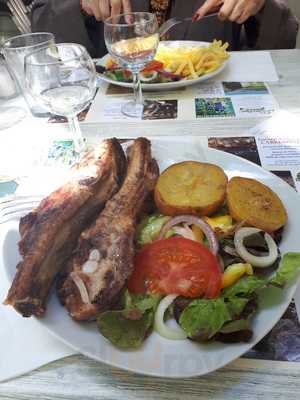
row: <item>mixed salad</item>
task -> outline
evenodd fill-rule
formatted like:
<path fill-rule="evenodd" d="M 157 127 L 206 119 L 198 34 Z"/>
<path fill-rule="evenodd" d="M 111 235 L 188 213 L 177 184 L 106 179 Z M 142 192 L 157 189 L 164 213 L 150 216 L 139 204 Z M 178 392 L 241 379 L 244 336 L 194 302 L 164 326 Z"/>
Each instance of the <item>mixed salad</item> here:
<path fill-rule="evenodd" d="M 131 349 L 140 347 L 153 329 L 166 338 L 176 340 L 188 339 L 203 342 L 214 340 L 225 342 L 250 341 L 252 336 L 251 320 L 259 307 L 259 295 L 270 286 L 280 289 L 293 279 L 300 268 L 300 253 L 280 254 L 279 245 L 287 219 L 285 207 L 277 195 L 269 188 L 256 180 L 239 177 L 232 178 L 229 182 L 224 172 L 216 165 L 189 161 L 172 165 L 159 176 L 154 195 L 156 211 L 145 216 L 139 224 L 136 234 L 137 253 L 134 262 L 134 270 L 118 303 L 114 309 L 101 313 L 96 320 L 100 333 L 118 347 L 124 349 Z M 176 322 L 175 326 L 169 323 L 170 318 Z"/>
<path fill-rule="evenodd" d="M 140 73 L 140 80 L 145 83 L 162 83 L 178 81 L 184 79 L 184 76 L 172 72 L 164 68 L 164 64 L 161 62 L 156 60 L 152 60 Z M 121 82 L 132 83 L 133 79 L 131 71 L 125 69 L 119 66 L 116 62 L 111 59 L 108 64 L 104 67 L 96 64 L 96 71 L 101 74 L 114 81 Z"/>

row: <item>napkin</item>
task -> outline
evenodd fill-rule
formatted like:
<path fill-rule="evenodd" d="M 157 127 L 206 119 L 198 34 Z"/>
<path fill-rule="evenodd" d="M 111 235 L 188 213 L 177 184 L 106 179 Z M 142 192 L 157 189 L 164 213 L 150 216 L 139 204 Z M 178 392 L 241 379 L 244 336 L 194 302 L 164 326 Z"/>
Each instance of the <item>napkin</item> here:
<path fill-rule="evenodd" d="M 0 297 L 1 301 L 0 310 L 0 319 L 1 323 L 0 328 L 0 382 L 10 379 L 31 371 L 39 367 L 55 360 L 75 354 L 75 351 L 62 343 L 55 338 L 33 318 L 29 318 L 25 321 L 23 317 L 16 312 L 12 307 L 4 306 L 2 302 L 6 296 L 9 287 L 9 283 L 5 273 L 2 269 L 0 275 Z"/>

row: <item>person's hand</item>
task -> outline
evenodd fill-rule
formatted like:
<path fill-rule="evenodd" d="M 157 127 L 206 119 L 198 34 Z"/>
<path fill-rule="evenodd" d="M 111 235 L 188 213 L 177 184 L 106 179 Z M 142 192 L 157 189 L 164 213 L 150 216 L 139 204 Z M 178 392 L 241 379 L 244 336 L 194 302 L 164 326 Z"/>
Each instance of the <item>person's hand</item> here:
<path fill-rule="evenodd" d="M 81 5 L 82 9 L 89 15 L 93 16 L 99 21 L 103 21 L 109 17 L 113 17 L 121 13 L 131 13 L 131 5 L 130 0 L 82 0 Z"/>
<path fill-rule="evenodd" d="M 241 24 L 245 22 L 250 16 L 254 16 L 261 10 L 264 5 L 266 0 L 206 0 L 204 4 L 198 9 L 194 15 L 194 20 L 199 20 L 205 15 L 214 12 L 219 9 L 218 18 L 223 21 L 227 20 Z"/>

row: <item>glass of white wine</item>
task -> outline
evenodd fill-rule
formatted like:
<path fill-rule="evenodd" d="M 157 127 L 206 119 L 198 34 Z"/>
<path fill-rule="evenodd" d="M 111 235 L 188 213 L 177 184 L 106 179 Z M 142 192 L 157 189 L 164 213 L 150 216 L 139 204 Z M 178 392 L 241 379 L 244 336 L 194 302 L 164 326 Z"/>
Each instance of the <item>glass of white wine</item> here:
<path fill-rule="evenodd" d="M 31 95 L 45 107 L 49 111 L 54 114 L 67 117 L 75 146 L 76 153 L 80 153 L 85 147 L 78 120 L 77 114 L 85 109 L 93 99 L 96 89 L 96 73 L 93 61 L 84 47 L 77 44 L 68 43 L 66 44 L 54 44 L 28 54 L 25 58 L 25 70 L 26 86 Z"/>
<path fill-rule="evenodd" d="M 133 76 L 134 100 L 127 103 L 122 107 L 122 112 L 126 115 L 132 117 L 140 117 L 142 113 L 145 103 L 143 100 L 139 72 L 154 58 L 159 42 L 158 23 L 155 15 L 147 12 L 136 12 L 132 13 L 128 13 L 113 17 L 107 19 L 104 24 L 104 34 L 106 46 L 112 58 L 116 60 L 120 66 L 131 71 Z"/>

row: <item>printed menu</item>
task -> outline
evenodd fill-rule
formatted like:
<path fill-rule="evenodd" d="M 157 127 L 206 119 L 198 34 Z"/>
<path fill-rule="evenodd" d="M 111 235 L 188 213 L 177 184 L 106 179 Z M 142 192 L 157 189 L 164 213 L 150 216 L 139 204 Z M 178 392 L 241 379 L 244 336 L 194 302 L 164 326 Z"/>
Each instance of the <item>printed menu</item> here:
<path fill-rule="evenodd" d="M 133 119 L 122 114 L 121 109 L 124 104 L 133 98 L 132 88 L 126 88 L 101 82 L 98 92 L 90 109 L 86 117 L 86 122 L 105 122 L 123 120 L 129 120 L 130 122 L 167 120 L 192 120 L 212 118 L 238 118 L 269 117 L 277 110 L 278 106 L 267 84 L 263 82 L 212 82 L 195 85 L 167 91 L 144 91 L 143 94 L 146 101 L 143 109 L 139 118 Z"/>

